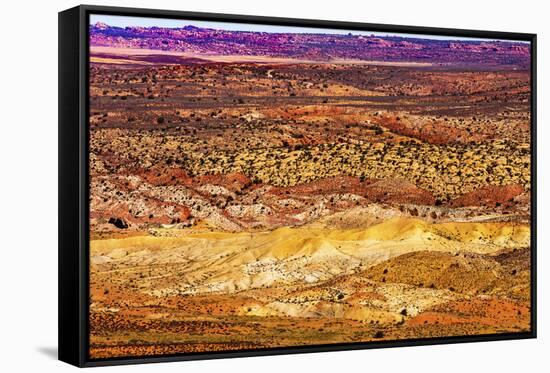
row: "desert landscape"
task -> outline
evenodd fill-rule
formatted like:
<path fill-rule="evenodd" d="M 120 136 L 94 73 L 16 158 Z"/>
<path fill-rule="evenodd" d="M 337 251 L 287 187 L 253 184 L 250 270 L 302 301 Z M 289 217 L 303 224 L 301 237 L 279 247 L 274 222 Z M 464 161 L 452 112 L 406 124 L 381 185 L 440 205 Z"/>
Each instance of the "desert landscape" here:
<path fill-rule="evenodd" d="M 349 32 L 303 33 L 221 30 L 190 22 L 180 27 L 118 27 L 95 21 L 90 26 L 90 192 L 89 357 L 104 358 L 236 350 L 525 332 L 531 330 L 531 240 L 530 44 L 506 41 L 458 40 Z"/>

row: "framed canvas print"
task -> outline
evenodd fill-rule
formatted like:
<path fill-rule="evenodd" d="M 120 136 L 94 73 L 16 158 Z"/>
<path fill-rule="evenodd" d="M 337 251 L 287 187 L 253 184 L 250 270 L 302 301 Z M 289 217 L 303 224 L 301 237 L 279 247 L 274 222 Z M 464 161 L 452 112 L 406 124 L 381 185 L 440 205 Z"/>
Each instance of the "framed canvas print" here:
<path fill-rule="evenodd" d="M 525 34 L 105 7 L 81 6 L 59 13 L 59 357 L 76 366 L 89 366 L 510 339 L 531 338 L 536 336 L 535 269 L 535 35 Z"/>

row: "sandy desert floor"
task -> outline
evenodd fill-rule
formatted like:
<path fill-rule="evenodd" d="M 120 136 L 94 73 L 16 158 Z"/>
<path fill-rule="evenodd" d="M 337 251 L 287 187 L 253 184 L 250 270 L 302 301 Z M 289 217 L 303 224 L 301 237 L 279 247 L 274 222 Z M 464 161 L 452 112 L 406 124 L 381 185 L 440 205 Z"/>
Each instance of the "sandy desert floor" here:
<path fill-rule="evenodd" d="M 90 117 L 91 236 L 90 251 L 90 357 L 95 358 L 247 349 L 530 331 L 531 323 L 530 300 L 530 134 L 529 71 L 494 67 L 335 63 L 289 60 L 234 61 L 202 60 L 179 53 L 139 53 L 105 48 L 92 53 Z"/>

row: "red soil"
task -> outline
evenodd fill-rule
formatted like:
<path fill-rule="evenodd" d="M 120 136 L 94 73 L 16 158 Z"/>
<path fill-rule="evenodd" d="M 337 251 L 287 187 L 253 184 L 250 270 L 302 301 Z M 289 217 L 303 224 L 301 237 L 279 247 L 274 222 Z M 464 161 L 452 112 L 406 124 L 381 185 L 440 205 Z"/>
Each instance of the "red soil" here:
<path fill-rule="evenodd" d="M 522 194 L 524 190 L 522 186 L 517 184 L 509 184 L 511 185 L 497 186 L 486 186 L 465 194 L 451 201 L 450 204 L 453 207 L 478 206 L 494 206 L 498 204 L 503 204 L 512 202 L 514 198 Z"/>
<path fill-rule="evenodd" d="M 387 203 L 431 205 L 435 204 L 435 197 L 429 192 L 416 186 L 408 181 L 397 179 L 385 179 L 381 180 L 373 179 L 367 179 L 362 182 L 359 178 L 348 176 L 337 176 L 323 179 L 291 187 L 276 187 L 271 189 L 269 193 L 279 196 L 284 195 L 323 195 L 349 193 L 359 195 L 373 202 L 383 203 Z"/>

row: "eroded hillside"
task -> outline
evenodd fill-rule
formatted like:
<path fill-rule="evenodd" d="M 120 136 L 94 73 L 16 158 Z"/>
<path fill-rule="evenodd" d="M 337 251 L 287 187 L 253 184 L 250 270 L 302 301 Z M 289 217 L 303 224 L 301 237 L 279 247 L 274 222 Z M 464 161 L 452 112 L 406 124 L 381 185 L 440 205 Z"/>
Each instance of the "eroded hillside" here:
<path fill-rule="evenodd" d="M 266 40 L 250 34 L 219 33 L 217 46 L 226 45 L 225 53 L 210 53 L 215 46 L 199 44 L 197 37 L 211 34 L 212 30 L 185 28 L 158 36 L 159 30 L 93 27 L 90 80 L 90 355 L 95 358 L 264 348 L 289 346 L 521 332 L 530 331 L 531 193 L 530 73 L 525 45 L 473 42 L 428 42 L 337 36 L 323 59 L 314 49 L 296 56 L 287 50 L 261 46 Z M 234 55 L 241 48 L 256 48 L 257 54 Z M 326 39 L 307 35 L 296 38 L 305 43 Z M 371 49 L 348 49 L 360 41 Z"/>

